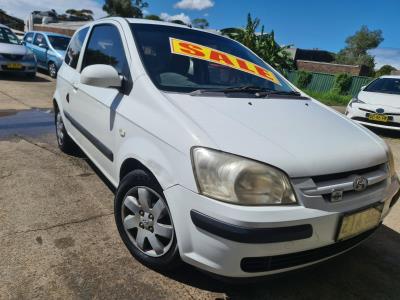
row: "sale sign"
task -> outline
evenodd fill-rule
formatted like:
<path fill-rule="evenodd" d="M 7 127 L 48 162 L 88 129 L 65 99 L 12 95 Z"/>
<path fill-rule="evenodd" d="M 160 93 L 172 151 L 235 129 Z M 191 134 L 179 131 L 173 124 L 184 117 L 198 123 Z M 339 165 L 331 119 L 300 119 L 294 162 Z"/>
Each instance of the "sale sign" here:
<path fill-rule="evenodd" d="M 262 78 L 270 81 L 276 84 L 281 85 L 281 84 L 274 74 L 270 71 L 247 60 L 238 57 L 231 54 L 214 49 L 209 47 L 179 39 L 174 38 L 170 38 L 171 53 L 195 58 L 204 60 L 242 71 Z"/>

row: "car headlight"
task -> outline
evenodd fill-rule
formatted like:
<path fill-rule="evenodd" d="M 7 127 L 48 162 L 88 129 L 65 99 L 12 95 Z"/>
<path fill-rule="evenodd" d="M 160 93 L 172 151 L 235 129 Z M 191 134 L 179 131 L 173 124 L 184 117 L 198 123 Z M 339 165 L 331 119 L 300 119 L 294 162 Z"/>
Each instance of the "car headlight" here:
<path fill-rule="evenodd" d="M 281 171 L 271 166 L 245 158 L 231 154 L 205 148 L 197 147 L 192 149 L 192 159 L 194 171 L 200 193 L 215 199 L 241 205 L 279 205 L 296 204 L 297 201 L 291 185 L 287 176 Z"/>
<path fill-rule="evenodd" d="M 352 104 L 356 103 L 360 103 L 361 104 L 366 103 L 361 100 L 357 98 L 359 97 L 354 97 L 354 99 L 353 97 L 349 103 L 349 106 L 352 107 Z"/>

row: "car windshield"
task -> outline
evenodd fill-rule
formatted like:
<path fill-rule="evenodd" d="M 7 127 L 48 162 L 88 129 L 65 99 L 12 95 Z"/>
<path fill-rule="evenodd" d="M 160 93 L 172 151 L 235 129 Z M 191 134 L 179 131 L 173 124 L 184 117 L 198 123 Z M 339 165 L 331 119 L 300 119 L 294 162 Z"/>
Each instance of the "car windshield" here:
<path fill-rule="evenodd" d="M 396 94 L 400 94 L 400 78 L 380 78 L 374 81 L 365 88 L 364 91 L 371 92 L 381 93 Z"/>
<path fill-rule="evenodd" d="M 187 93 L 199 90 L 212 90 L 242 87 L 248 87 L 285 93 L 294 93 L 293 89 L 284 81 L 280 75 L 244 46 L 230 39 L 210 33 L 178 27 L 148 24 L 136 24 L 132 23 L 131 27 L 142 61 L 149 76 L 156 86 L 161 90 Z"/>
<path fill-rule="evenodd" d="M 20 44 L 20 42 L 16 35 L 9 29 L 8 28 L 0 27 L 0 43 L 15 44 Z"/>
<path fill-rule="evenodd" d="M 64 51 L 67 49 L 70 39 L 69 37 L 55 36 L 51 36 L 51 34 L 48 38 L 50 42 L 50 43 L 55 50 L 60 50 Z"/>

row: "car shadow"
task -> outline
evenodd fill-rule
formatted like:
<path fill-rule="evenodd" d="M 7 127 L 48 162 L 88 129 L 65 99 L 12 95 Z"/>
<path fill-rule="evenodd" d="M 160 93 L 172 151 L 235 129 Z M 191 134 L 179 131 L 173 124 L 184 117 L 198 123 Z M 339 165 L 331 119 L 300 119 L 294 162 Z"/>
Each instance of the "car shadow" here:
<path fill-rule="evenodd" d="M 398 282 L 400 278 L 400 258 L 399 254 L 400 244 L 400 234 L 383 225 L 372 237 L 357 247 L 344 254 L 317 265 L 300 270 L 272 277 L 265 277 L 255 280 L 247 280 L 221 281 L 190 266 L 184 265 L 180 270 L 163 274 L 174 280 L 202 289 L 221 294 L 221 299 L 322 299 L 398 299 L 400 294 L 400 286 Z"/>
<path fill-rule="evenodd" d="M 83 159 L 98 177 L 107 187 L 114 195 L 116 191 L 116 189 L 112 183 L 103 174 L 98 168 L 87 156 L 77 145 L 73 150 L 73 151 L 67 154 L 77 158 Z"/>
<path fill-rule="evenodd" d="M 8 73 L 4 74 L 0 74 L 0 80 L 16 81 L 31 82 L 50 82 L 52 81 L 41 76 L 37 76 L 34 78 L 30 78 L 23 74 L 13 73 Z"/>

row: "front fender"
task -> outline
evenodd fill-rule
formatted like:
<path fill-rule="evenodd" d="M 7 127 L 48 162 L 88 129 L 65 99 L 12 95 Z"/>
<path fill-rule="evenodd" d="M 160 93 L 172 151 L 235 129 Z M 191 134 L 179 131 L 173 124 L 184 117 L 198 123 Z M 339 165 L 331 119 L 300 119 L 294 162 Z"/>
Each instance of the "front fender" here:
<path fill-rule="evenodd" d="M 119 180 L 120 169 L 126 159 L 132 158 L 138 161 L 151 171 L 156 178 L 163 189 L 165 190 L 172 186 L 179 184 L 184 186 L 190 190 L 197 191 L 192 169 L 190 156 L 190 152 L 186 153 L 181 152 L 160 140 L 148 134 L 143 136 L 137 136 L 127 139 L 120 144 L 119 151 L 117 155 L 118 173 L 117 175 Z"/>

